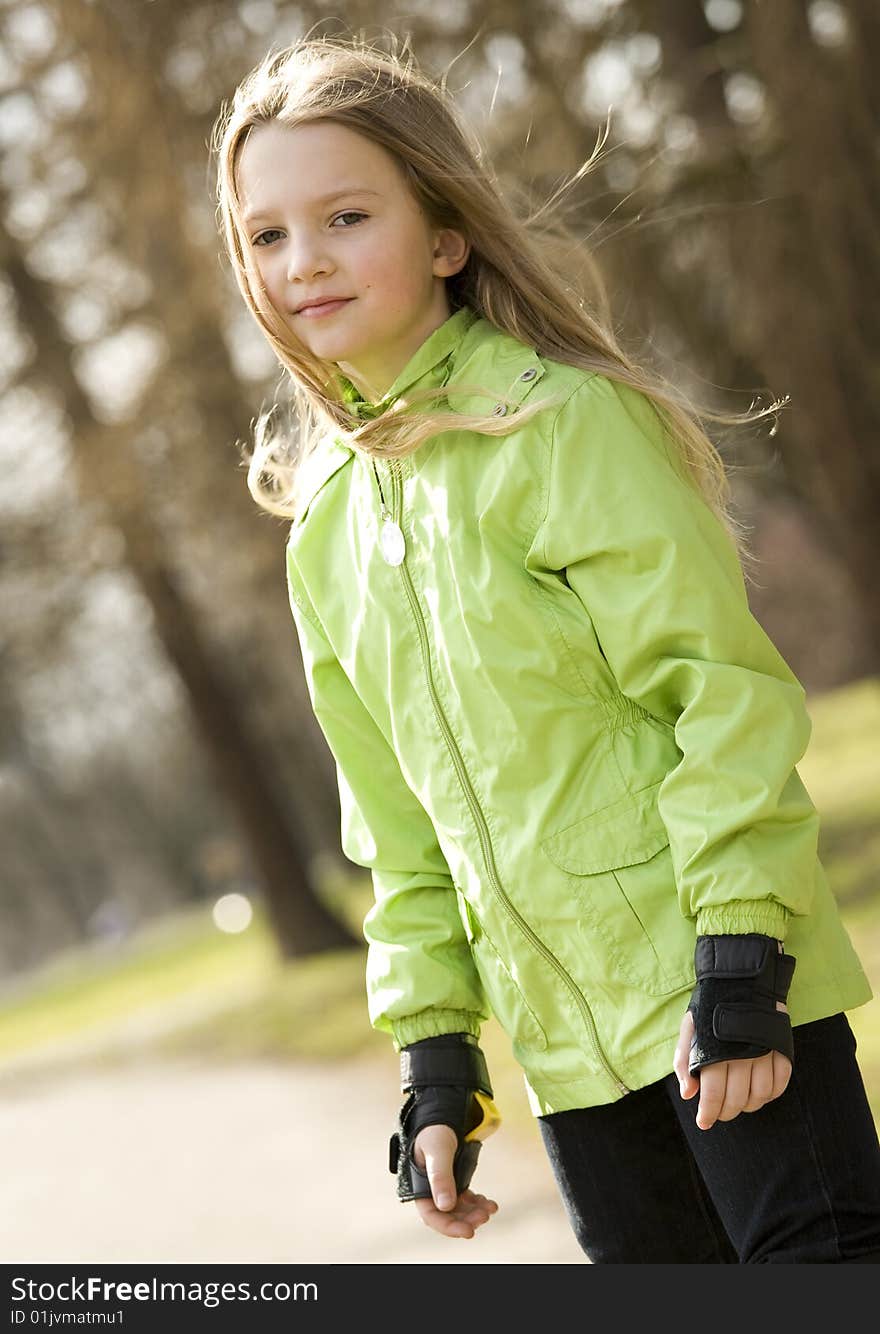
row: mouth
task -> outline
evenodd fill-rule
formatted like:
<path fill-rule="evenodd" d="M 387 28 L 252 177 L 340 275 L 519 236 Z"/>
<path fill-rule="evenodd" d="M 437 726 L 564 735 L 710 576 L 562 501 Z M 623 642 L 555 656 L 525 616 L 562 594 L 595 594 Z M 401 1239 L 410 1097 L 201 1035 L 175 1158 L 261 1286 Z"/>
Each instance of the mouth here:
<path fill-rule="evenodd" d="M 313 318 L 331 314 L 340 309 L 355 298 L 343 298 L 302 306 L 294 313 L 308 318 Z"/>

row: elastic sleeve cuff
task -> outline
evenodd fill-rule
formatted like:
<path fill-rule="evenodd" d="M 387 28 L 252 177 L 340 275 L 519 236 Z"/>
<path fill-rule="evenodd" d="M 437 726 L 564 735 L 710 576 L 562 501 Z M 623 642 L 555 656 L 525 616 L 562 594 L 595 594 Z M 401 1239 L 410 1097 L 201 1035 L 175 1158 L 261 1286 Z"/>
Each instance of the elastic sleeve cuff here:
<path fill-rule="evenodd" d="M 467 1032 L 479 1040 L 481 1023 L 481 1016 L 476 1013 L 464 1011 L 435 1009 L 424 1011 L 395 1021 L 392 1026 L 392 1033 L 395 1051 L 425 1038 L 458 1032 Z"/>
<path fill-rule="evenodd" d="M 712 935 L 756 933 L 763 934 L 782 941 L 785 937 L 787 923 L 790 913 L 783 905 L 772 902 L 736 901 L 721 905 L 710 906 L 697 910 L 696 922 L 697 935 Z"/>

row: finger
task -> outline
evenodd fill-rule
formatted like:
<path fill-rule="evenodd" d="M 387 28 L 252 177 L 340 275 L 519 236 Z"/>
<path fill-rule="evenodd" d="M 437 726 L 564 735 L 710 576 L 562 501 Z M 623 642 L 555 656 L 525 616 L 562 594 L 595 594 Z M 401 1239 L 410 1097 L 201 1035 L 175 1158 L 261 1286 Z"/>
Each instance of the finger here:
<path fill-rule="evenodd" d="M 773 1085 L 773 1071 L 772 1052 L 764 1056 L 753 1060 L 752 1064 L 749 1097 L 742 1111 L 750 1113 L 759 1110 L 772 1097 Z"/>
<path fill-rule="evenodd" d="M 693 1018 L 691 1013 L 687 1011 L 681 1021 L 679 1035 L 674 1054 L 673 1069 L 680 1083 L 687 1077 L 688 1073 L 687 1069 L 690 1046 L 693 1034 Z"/>
<path fill-rule="evenodd" d="M 452 1210 L 438 1210 L 432 1199 L 426 1198 L 415 1202 L 420 1206 L 418 1211 L 425 1221 L 436 1223 L 442 1226 L 460 1224 L 469 1224 L 473 1226 L 479 1226 L 486 1222 L 498 1206 L 491 1207 L 487 1204 L 466 1201 L 460 1196 Z"/>
<path fill-rule="evenodd" d="M 680 1095 L 684 1100 L 688 1100 L 695 1096 L 700 1090 L 700 1082 L 699 1075 L 692 1075 L 686 1071 L 682 1079 L 681 1077 L 679 1083 Z"/>
<path fill-rule="evenodd" d="M 458 1194 L 453 1173 L 453 1164 L 458 1142 L 454 1129 L 445 1125 L 432 1125 L 425 1128 L 417 1135 L 413 1150 L 415 1161 L 427 1175 L 434 1203 L 439 1210 L 452 1210 L 456 1205 Z M 424 1166 L 419 1163 L 420 1155 L 424 1155 Z"/>
<path fill-rule="evenodd" d="M 480 1206 L 492 1213 L 496 1212 L 498 1208 L 497 1202 L 482 1194 L 475 1193 L 469 1189 L 461 1193 L 460 1198 L 461 1202 L 472 1205 L 475 1204 Z"/>
<path fill-rule="evenodd" d="M 425 1225 L 439 1234 L 451 1237 L 472 1237 L 475 1233 L 476 1229 L 475 1225 L 462 1216 L 457 1214 L 438 1210 L 430 1200 L 415 1201 L 417 1205 L 426 1206 L 418 1209 L 422 1221 Z"/>
<path fill-rule="evenodd" d="M 455 1208 L 452 1212 L 452 1217 L 465 1219 L 472 1222 L 476 1221 L 480 1223 L 487 1221 L 489 1216 L 497 1210 L 497 1203 L 487 1200 L 485 1196 L 475 1194 L 468 1190 L 459 1195 Z"/>
<path fill-rule="evenodd" d="M 700 1086 L 698 1078 L 689 1073 L 688 1066 L 694 1029 L 693 1015 L 690 1011 L 686 1011 L 681 1023 L 679 1037 L 674 1056 L 673 1069 L 679 1081 L 680 1095 L 686 1100 L 692 1098 L 699 1090 Z"/>
<path fill-rule="evenodd" d="M 771 1054 L 773 1058 L 773 1089 L 770 1095 L 771 1099 L 780 1096 L 787 1086 L 792 1072 L 792 1062 L 781 1053 L 774 1050 Z M 776 1001 L 776 1009 L 789 1014 L 788 1006 L 783 1002 Z"/>
<path fill-rule="evenodd" d="M 420 1216 L 425 1225 L 444 1236 L 469 1238 L 473 1237 L 477 1229 L 489 1220 L 492 1210 L 486 1207 L 465 1203 L 463 1195 L 452 1211 L 442 1211 L 437 1209 L 431 1199 L 421 1199 L 414 1201 Z"/>
<path fill-rule="evenodd" d="M 719 1120 L 727 1122 L 739 1115 L 748 1100 L 749 1094 L 752 1060 L 748 1059 L 733 1059 L 728 1063 L 728 1070 L 724 1101 L 718 1115 Z"/>
<path fill-rule="evenodd" d="M 792 1069 L 792 1062 L 783 1054 L 774 1050 L 771 1054 L 773 1062 L 773 1085 L 770 1097 L 774 1099 L 778 1097 L 785 1091 L 791 1077 Z"/>
<path fill-rule="evenodd" d="M 769 1096 L 769 1100 L 775 1099 L 785 1091 L 792 1073 L 792 1063 L 784 1054 L 774 1050 L 769 1054 L 772 1058 L 773 1077 L 772 1082 L 772 1090 Z M 786 1003 L 777 1000 L 776 1009 L 788 1014 L 789 1010 Z"/>
<path fill-rule="evenodd" d="M 414 1162 L 423 1173 L 425 1169 L 425 1160 L 426 1150 L 434 1138 L 439 1127 L 433 1125 L 424 1128 L 417 1133 L 413 1142 L 412 1151 L 412 1157 Z"/>
<path fill-rule="evenodd" d="M 688 1022 L 693 1017 L 687 1012 L 681 1021 L 678 1039 L 674 1052 L 673 1069 L 680 1083 L 687 1072 L 687 1055 L 690 1044 L 690 1035 L 692 1031 L 692 1025 Z"/>
<path fill-rule="evenodd" d="M 700 1098 L 696 1121 L 697 1127 L 704 1130 L 710 1129 L 717 1119 L 725 1100 L 728 1066 L 730 1062 L 718 1062 L 702 1068 L 700 1072 Z"/>

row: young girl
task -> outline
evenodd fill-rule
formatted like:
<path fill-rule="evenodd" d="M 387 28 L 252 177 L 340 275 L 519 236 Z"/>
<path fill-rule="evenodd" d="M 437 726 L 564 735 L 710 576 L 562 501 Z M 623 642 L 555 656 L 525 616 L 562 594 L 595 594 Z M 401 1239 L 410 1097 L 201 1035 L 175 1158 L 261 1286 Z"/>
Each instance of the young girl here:
<path fill-rule="evenodd" d="M 592 1262 L 831 1262 L 880 1260 L 880 1152 L 844 1012 L 872 998 L 816 854 L 819 817 L 796 769 L 811 734 L 802 687 L 749 611 L 740 560 L 748 555 L 731 514 L 723 462 L 682 396 L 627 358 L 530 223 L 521 222 L 445 95 L 412 60 L 355 42 L 316 40 L 270 55 L 243 82 L 215 128 L 219 206 L 226 244 L 244 300 L 290 377 L 301 442 L 295 465 L 268 414 L 258 423 L 248 485 L 267 511 L 290 518 L 286 575 L 312 706 L 337 764 L 344 854 L 371 871 L 376 901 L 366 916 L 368 1016 L 400 1053 L 405 1100 L 391 1148 L 398 1195 L 444 1236 L 472 1237 L 498 1205 L 468 1187 L 482 1142 L 498 1121 L 478 1034 L 491 1011 L 509 1036 L 573 1229 Z"/>

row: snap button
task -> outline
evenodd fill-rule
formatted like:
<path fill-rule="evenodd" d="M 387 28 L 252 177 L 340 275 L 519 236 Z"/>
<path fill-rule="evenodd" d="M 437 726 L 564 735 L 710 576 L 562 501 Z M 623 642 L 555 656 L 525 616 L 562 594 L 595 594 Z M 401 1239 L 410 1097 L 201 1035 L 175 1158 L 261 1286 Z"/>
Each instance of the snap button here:
<path fill-rule="evenodd" d="M 503 403 L 497 403 L 493 409 L 492 415 L 502 416 L 506 414 L 508 410 L 507 405 Z"/>
<path fill-rule="evenodd" d="M 519 377 L 521 381 L 528 381 L 533 379 L 538 373 L 536 368 L 532 367 L 524 371 Z"/>

